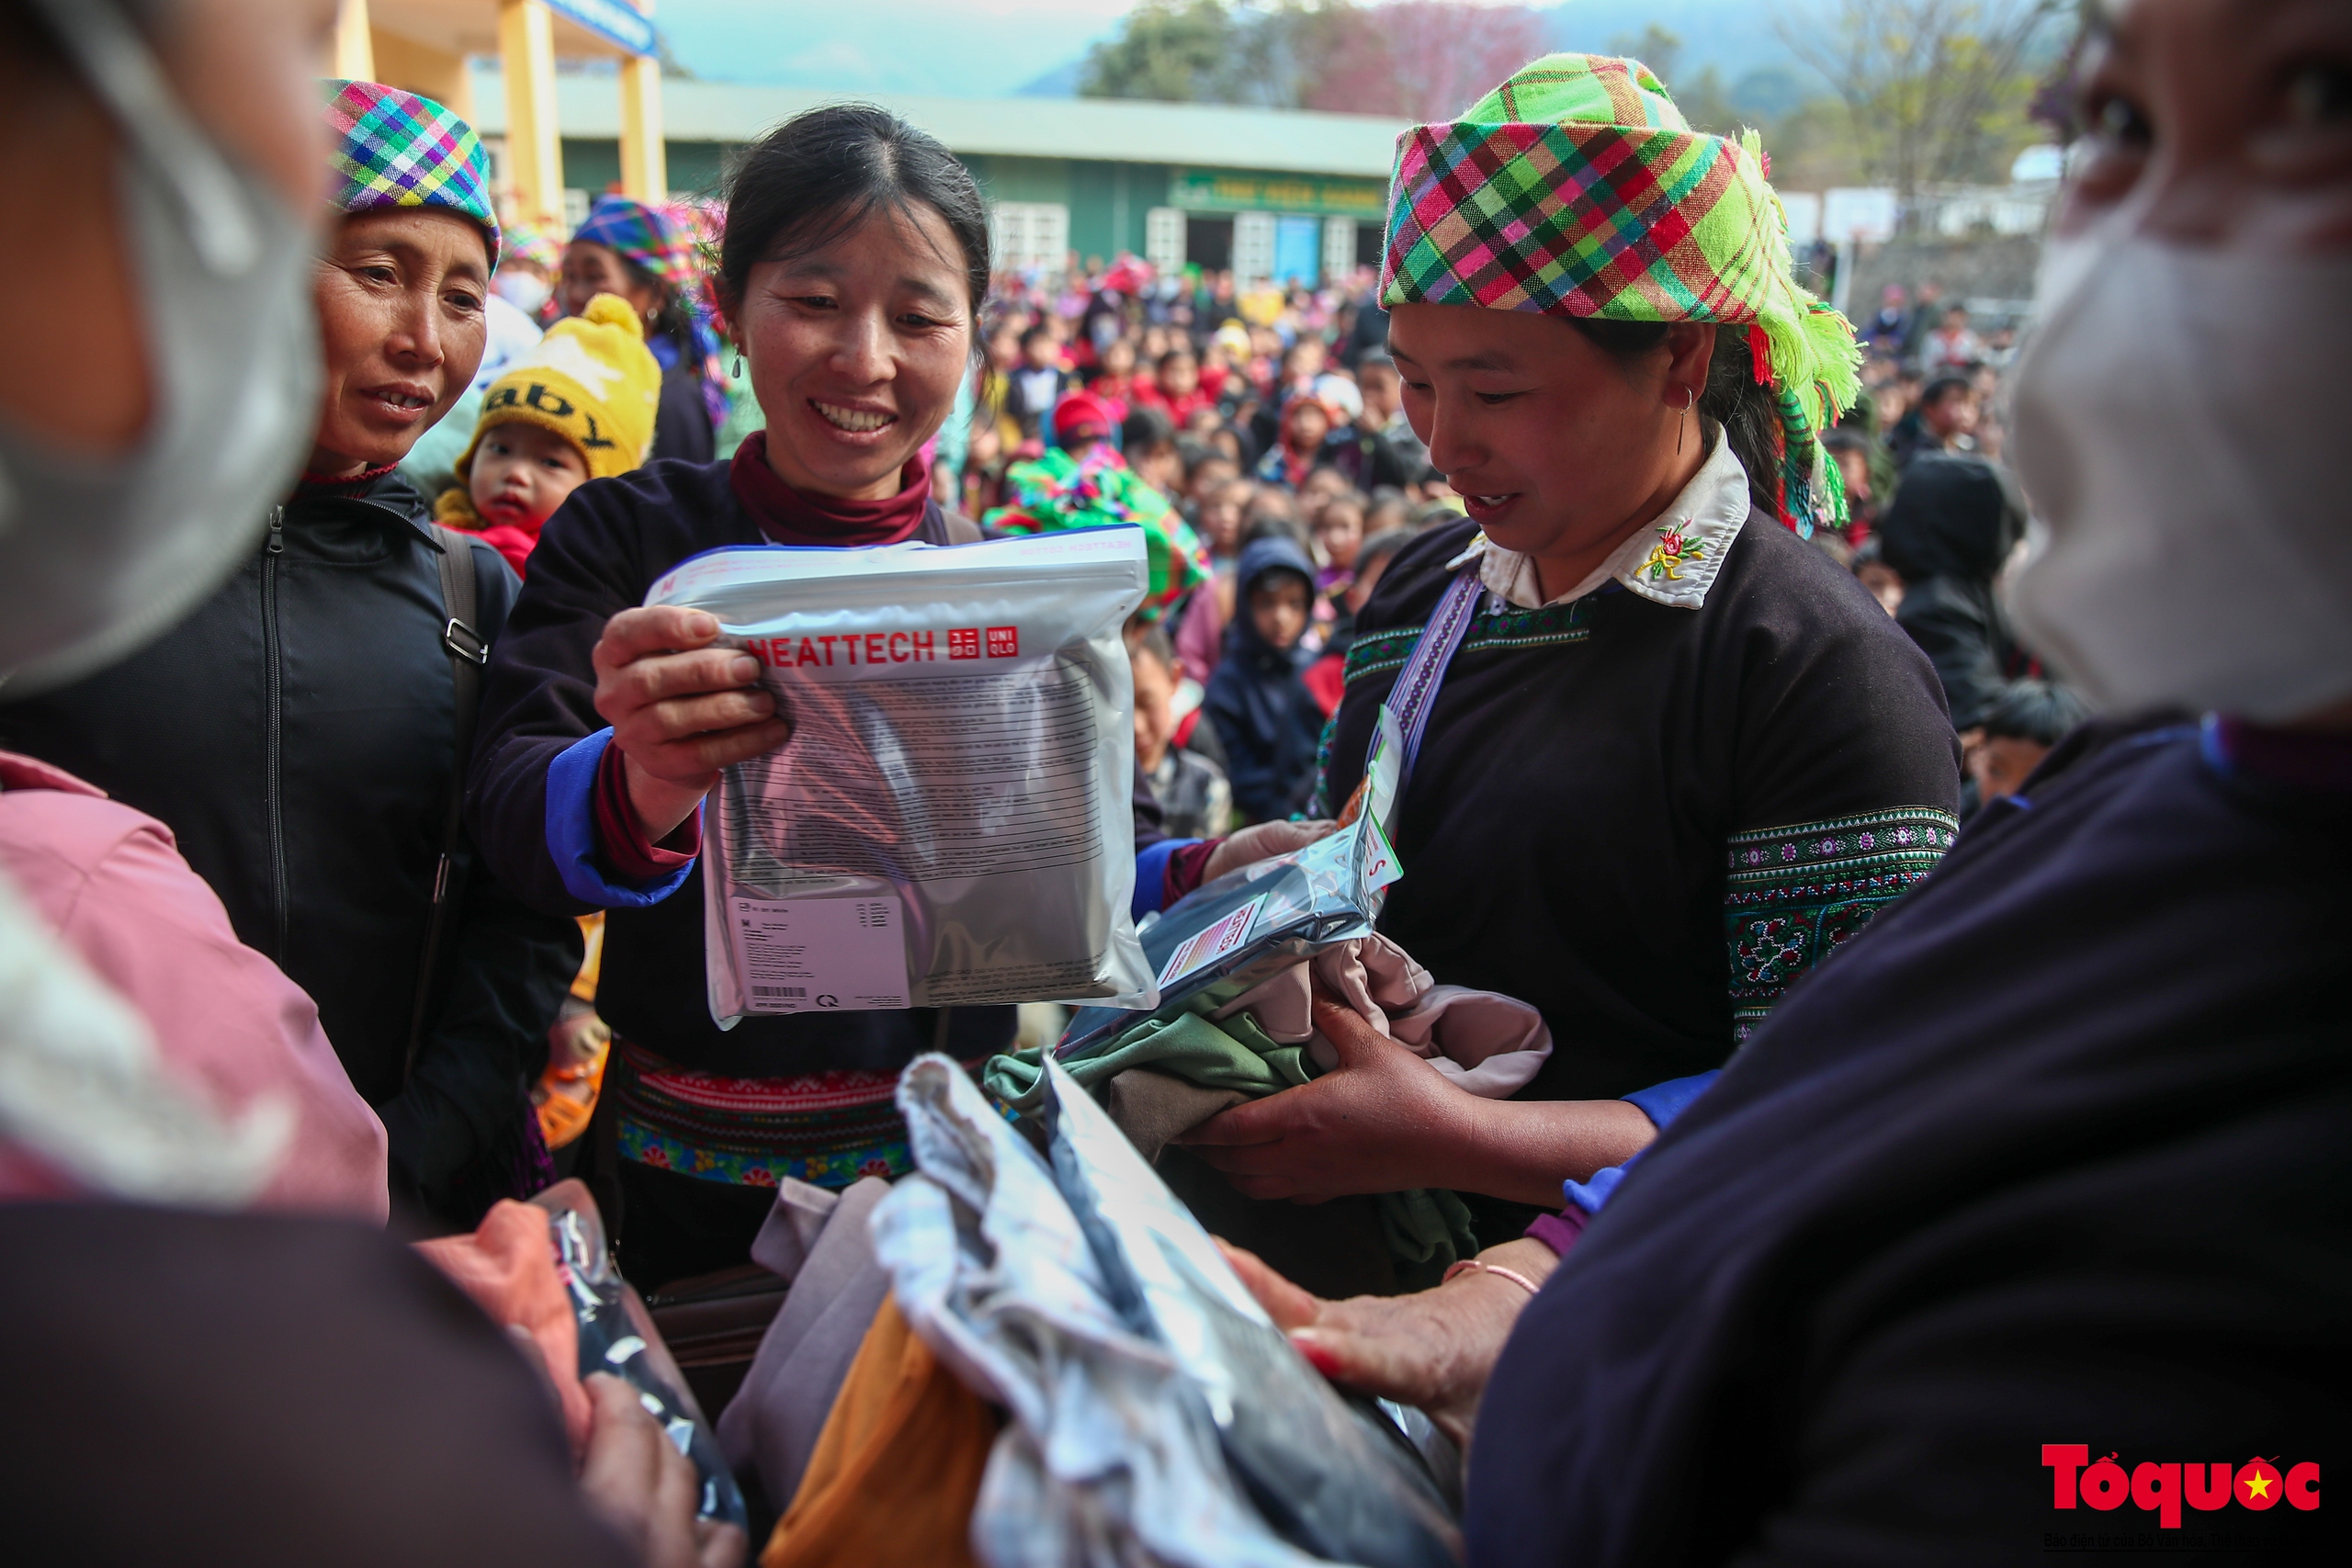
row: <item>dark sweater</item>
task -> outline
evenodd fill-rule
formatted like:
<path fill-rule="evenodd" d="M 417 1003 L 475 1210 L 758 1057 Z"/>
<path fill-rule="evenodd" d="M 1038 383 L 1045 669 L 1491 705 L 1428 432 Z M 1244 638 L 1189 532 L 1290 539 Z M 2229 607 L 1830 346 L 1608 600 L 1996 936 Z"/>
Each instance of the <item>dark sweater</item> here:
<path fill-rule="evenodd" d="M 2085 1445 L 2089 1461 L 2242 1466 L 2259 1454 L 2280 1471 L 2340 1453 L 2352 1415 L 2345 1337 L 2352 1314 L 2352 1069 L 2344 1004 L 2352 934 L 2346 792 L 2268 784 L 2208 755 L 2189 729 L 2121 736 L 2092 728 L 2073 737 L 2015 799 L 1990 804 L 1931 880 L 1785 1004 L 1723 1075 L 1643 1156 L 1520 1322 L 1487 1389 L 1466 1513 L 1473 1564 L 1985 1564 L 2041 1554 L 2047 1531 L 2188 1551 L 2195 1539 L 2279 1552 L 2245 1562 L 2343 1562 L 2341 1511 L 2188 1511 L 2176 1529 L 2126 1501 L 2118 1512 L 2057 1509 L 2042 1445 Z"/>
<path fill-rule="evenodd" d="M 593 649 L 611 615 L 639 604 L 652 582 L 680 560 L 708 549 L 768 542 L 729 486 L 729 464 L 656 461 L 635 472 L 582 485 L 550 519 L 532 557 L 531 571 L 489 671 L 469 806 L 474 829 L 490 861 L 530 900 L 551 912 L 583 913 L 599 907 L 568 889 L 548 842 L 548 774 L 556 756 L 608 727 L 594 709 Z M 597 1009 L 618 1035 L 680 1066 L 747 1077 L 792 1077 L 845 1068 L 892 1070 L 936 1044 L 965 1059 L 1004 1048 L 1013 1035 L 1011 1008 L 953 1009 L 944 1037 L 932 1010 L 753 1017 L 723 1032 L 709 1016 L 703 954 L 704 893 L 698 863 L 676 889 L 650 903 L 608 909 Z M 944 515 L 933 505 L 921 537 L 945 542 Z"/>
<path fill-rule="evenodd" d="M 1611 583 L 1571 604 L 1479 616 L 1437 694 L 1416 769 L 1398 808 L 1395 839 L 1405 878 L 1391 890 L 1381 927 L 1442 982 L 1502 991 L 1540 1008 L 1556 1044 L 1530 1098 L 1610 1098 L 1718 1066 L 1792 982 L 1924 874 L 1949 842 L 1958 802 L 1957 748 L 1930 666 L 1849 573 L 1759 512 L 1750 513 L 1698 610 L 1666 606 Z M 1344 695 L 1329 746 L 1324 800 L 1337 807 L 1355 790 L 1378 711 L 1475 528 L 1467 521 L 1434 529 L 1396 555 L 1359 618 Z"/>

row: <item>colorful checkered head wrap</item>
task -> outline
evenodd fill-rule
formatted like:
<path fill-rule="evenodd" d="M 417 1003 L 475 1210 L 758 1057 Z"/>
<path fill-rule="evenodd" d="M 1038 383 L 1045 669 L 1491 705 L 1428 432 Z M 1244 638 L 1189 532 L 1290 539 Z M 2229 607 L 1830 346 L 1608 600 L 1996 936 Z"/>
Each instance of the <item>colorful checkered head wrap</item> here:
<path fill-rule="evenodd" d="M 1779 396 L 1783 458 L 1779 476 L 1752 476 L 1776 493 L 1781 519 L 1805 533 L 1815 521 L 1843 524 L 1847 511 L 1836 465 L 1826 462 L 1816 438 L 1859 395 L 1860 350 L 1849 321 L 1793 282 L 1785 219 L 1754 130 L 1736 141 L 1693 131 L 1656 75 L 1634 60 L 1556 53 L 1533 61 L 1451 122 L 1411 127 L 1398 138 L 1381 288 L 1382 304 L 1440 302 L 1625 321 L 1706 321 L 1747 327 L 1754 374 Z"/>
<path fill-rule="evenodd" d="M 697 278 L 694 238 L 687 225 L 673 212 L 628 197 L 608 195 L 599 198 L 571 239 L 604 245 L 683 293 L 693 290 Z"/>
<path fill-rule="evenodd" d="M 475 130 L 439 103 L 377 83 L 330 80 L 323 83 L 327 118 L 337 142 L 332 161 L 338 183 L 330 203 L 346 214 L 397 208 L 441 207 L 470 219 L 483 228 L 493 270 L 500 252 L 500 228 L 491 199 L 491 170 Z"/>
<path fill-rule="evenodd" d="M 561 255 L 560 233 L 531 223 L 517 221 L 506 224 L 503 235 L 503 253 L 507 259 L 537 265 L 551 276 L 560 270 Z"/>

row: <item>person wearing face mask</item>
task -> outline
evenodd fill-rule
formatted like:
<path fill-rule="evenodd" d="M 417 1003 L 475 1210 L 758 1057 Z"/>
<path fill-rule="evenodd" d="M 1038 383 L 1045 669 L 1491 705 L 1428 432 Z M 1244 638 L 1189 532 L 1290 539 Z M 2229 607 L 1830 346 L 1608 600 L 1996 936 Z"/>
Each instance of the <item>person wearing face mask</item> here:
<path fill-rule="evenodd" d="M 2321 1509 L 2320 1474 L 2352 1411 L 2342 1331 L 2352 1316 L 2352 1070 L 2344 1020 L 2352 767 L 2352 519 L 2331 473 L 2343 292 L 2352 278 L 2352 6 L 2336 0 L 2128 0 L 2093 7 L 2074 86 L 2093 130 L 2075 152 L 2017 384 L 2019 475 L 2048 532 L 2015 584 L 2013 613 L 2106 713 L 2064 742 L 2014 795 L 1990 802 L 1930 881 L 1787 1002 L 1607 1193 L 1506 1265 L 1397 1302 L 1319 1303 L 1245 1262 L 1262 1298 L 1317 1362 L 1351 1386 L 1424 1404 L 1475 1447 L 1464 1511 L 1470 1563 L 1984 1563 L 2100 1531 L 2177 1553 L 2341 1561 L 2342 1522 Z"/>
<path fill-rule="evenodd" d="M 517 581 L 490 544 L 433 529 L 424 502 L 394 466 L 469 386 L 484 344 L 483 303 L 499 245 L 486 159 L 470 128 L 437 104 L 374 83 L 325 84 L 337 219 L 311 280 L 325 366 L 308 461 L 289 495 L 255 514 L 266 522 L 234 572 L 191 608 L 175 582 L 159 596 L 187 614 L 181 624 L 129 657 L 30 666 L 0 689 L 0 744 L 61 767 L 168 825 L 186 857 L 220 896 L 235 932 L 309 993 L 352 1083 L 382 1117 L 390 1139 L 391 1187 L 405 1209 L 442 1223 L 469 1225 L 493 1198 L 533 1190 L 548 1163 L 526 1098 L 581 953 L 576 926 L 522 906 L 489 874 L 466 875 L 471 850 L 451 832 L 465 751 L 456 659 L 471 665 L 504 620 Z M 218 471 L 185 455 L 144 504 L 165 513 L 205 499 L 175 492 Z M 444 554 L 467 550 L 475 591 L 471 614 L 445 600 Z M 254 470 L 242 467 L 218 481 L 243 502 Z"/>
<path fill-rule="evenodd" d="M 1758 146 L 1690 130 L 1662 84 L 1636 61 L 1559 54 L 1532 62 L 1452 123 L 1416 127 L 1400 139 L 1383 294 L 1407 414 L 1469 516 L 1430 529 L 1394 556 L 1357 617 L 1323 768 L 1322 800 L 1341 808 L 1357 791 L 1384 704 L 1399 709 L 1408 749 L 1392 831 L 1404 878 L 1389 892 L 1380 928 L 1442 982 L 1515 996 L 1542 1010 L 1556 1047 L 1533 1082 L 1509 1101 L 1478 1100 L 1386 1040 L 1312 1082 L 1227 1111 L 1187 1134 L 1189 1146 L 1251 1198 L 1307 1201 L 1426 1186 L 1465 1192 L 1486 1244 L 1510 1243 L 1571 1177 L 1616 1164 L 1655 1135 L 1650 1113 L 1619 1097 L 1718 1067 L 1792 986 L 1932 870 L 1957 828 L 1958 751 L 1931 667 L 1860 586 L 1798 532 L 1838 520 L 1838 490 L 1817 437 L 1857 388 L 1858 350 L 1845 321 L 1796 286 Z M 1487 210 L 1510 204 L 1513 248 L 1489 252 Z M 1494 163 L 1491 184 L 1465 193 L 1454 175 Z M 1636 169 L 1693 170 L 1666 186 Z"/>
<path fill-rule="evenodd" d="M 304 1041 L 340 1079 L 308 999 L 229 931 L 220 902 L 177 856 L 164 826 L 41 766 L 11 757 L 0 773 L 0 1245 L 13 1284 L 0 1303 L 0 1419 L 38 1439 L 14 1445 L 0 1482 L 0 1513 L 12 1562 L 485 1565 L 542 1559 L 594 1567 L 725 1568 L 741 1557 L 741 1533 L 696 1528 L 694 1470 L 617 1379 L 590 1379 L 594 1412 L 579 1476 L 548 1397 L 514 1346 L 423 1260 L 374 1228 L 367 1192 L 303 1155 L 319 1103 L 284 1073 L 286 1047 Z M 0 0 L 0 166 L 12 191 L 41 210 L 49 253 L 0 254 L 0 273 L 49 301 L 0 341 L 0 668 L 15 682 L 58 682 L 135 654 L 234 572 L 312 443 L 320 360 L 311 279 L 322 133 L 310 70 L 335 15 L 322 0 Z M 381 1131 L 344 1083 L 347 1110 L 373 1137 L 372 1219 L 382 1217 Z M 346 1208 L 346 1219 L 244 1211 Z"/>

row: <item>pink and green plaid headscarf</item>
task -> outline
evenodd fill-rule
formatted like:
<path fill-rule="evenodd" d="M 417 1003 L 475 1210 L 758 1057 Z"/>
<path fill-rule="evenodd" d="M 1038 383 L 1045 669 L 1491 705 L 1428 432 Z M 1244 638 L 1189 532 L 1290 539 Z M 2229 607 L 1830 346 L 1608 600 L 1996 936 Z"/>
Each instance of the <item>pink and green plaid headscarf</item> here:
<path fill-rule="evenodd" d="M 1747 327 L 1755 378 L 1779 394 L 1783 458 L 1779 476 L 1752 476 L 1774 491 L 1782 521 L 1805 533 L 1815 522 L 1844 523 L 1846 508 L 1836 466 L 1825 461 L 1817 437 L 1859 395 L 1860 350 L 1847 320 L 1794 283 L 1784 216 L 1755 131 L 1736 141 L 1693 131 L 1656 75 L 1634 60 L 1556 53 L 1532 62 L 1452 122 L 1414 126 L 1398 137 L 1380 299 L 1385 305 L 1428 301 L 1637 322 L 1708 321 Z"/>
<path fill-rule="evenodd" d="M 337 141 L 332 162 L 338 186 L 329 203 L 346 214 L 388 209 L 439 207 L 472 220 L 483 229 L 493 270 L 500 253 L 500 228 L 491 197 L 491 173 L 487 156 L 473 128 L 438 103 L 382 84 L 335 79 L 323 82 L 327 120 Z"/>

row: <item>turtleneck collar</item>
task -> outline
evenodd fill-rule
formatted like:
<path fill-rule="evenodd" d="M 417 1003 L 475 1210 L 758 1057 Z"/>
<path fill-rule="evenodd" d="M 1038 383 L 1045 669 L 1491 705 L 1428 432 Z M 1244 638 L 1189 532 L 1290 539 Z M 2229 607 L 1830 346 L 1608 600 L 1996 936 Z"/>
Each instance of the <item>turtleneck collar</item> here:
<path fill-rule="evenodd" d="M 363 499 L 386 477 L 395 470 L 397 464 L 389 464 L 365 469 L 356 475 L 339 478 L 316 475 L 305 471 L 298 482 L 294 496 L 300 499 L 338 498 Z"/>
<path fill-rule="evenodd" d="M 930 496 L 928 480 L 920 459 L 911 459 L 901 472 L 902 487 L 896 495 L 880 501 L 854 501 L 804 495 L 778 476 L 766 459 L 764 431 L 747 435 L 730 463 L 729 480 L 733 493 L 771 541 L 786 546 L 850 547 L 899 543 L 914 536 L 922 527 Z"/>

